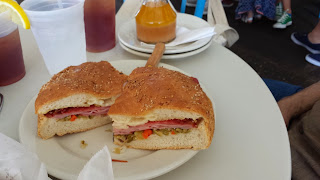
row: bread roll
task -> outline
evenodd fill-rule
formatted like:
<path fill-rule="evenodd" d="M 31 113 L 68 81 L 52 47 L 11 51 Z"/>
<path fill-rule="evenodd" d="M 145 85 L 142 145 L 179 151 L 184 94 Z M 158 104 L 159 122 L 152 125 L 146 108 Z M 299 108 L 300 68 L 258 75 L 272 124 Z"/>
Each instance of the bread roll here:
<path fill-rule="evenodd" d="M 120 95 L 123 85 L 127 81 L 127 76 L 117 70 L 109 63 L 105 61 L 99 62 L 90 62 L 84 63 L 78 66 L 70 66 L 52 77 L 50 81 L 44 85 L 41 88 L 35 103 L 35 112 L 38 116 L 38 135 L 44 139 L 48 139 L 56 134 L 60 136 L 69 133 L 81 132 L 101 126 L 111 122 L 111 120 L 107 114 L 110 106 L 114 103 L 116 98 Z"/>

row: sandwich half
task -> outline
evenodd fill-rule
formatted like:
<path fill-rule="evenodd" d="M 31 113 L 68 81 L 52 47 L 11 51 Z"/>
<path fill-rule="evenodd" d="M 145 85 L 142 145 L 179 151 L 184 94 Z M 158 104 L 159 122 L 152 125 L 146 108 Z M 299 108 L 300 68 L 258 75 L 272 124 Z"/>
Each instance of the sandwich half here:
<path fill-rule="evenodd" d="M 113 123 L 114 143 L 118 145 L 125 145 L 130 148 L 155 150 L 160 149 L 205 149 L 210 146 L 213 136 L 215 125 L 214 113 L 212 103 L 202 89 L 197 79 L 178 72 L 159 67 L 142 67 L 134 70 L 130 75 L 121 95 L 111 107 L 108 113 L 112 119 Z"/>
<path fill-rule="evenodd" d="M 44 85 L 42 87 L 35 102 L 35 112 L 38 116 L 38 135 L 43 139 L 47 139 L 57 135 L 61 136 L 70 133 L 80 132 L 92 129 L 106 124 L 111 122 L 108 112 L 110 107 L 121 93 L 123 85 L 127 81 L 127 76 L 117 70 L 109 63 L 105 61 L 99 62 L 90 62 L 84 63 L 78 66 L 70 66 L 52 77 L 50 81 Z"/>

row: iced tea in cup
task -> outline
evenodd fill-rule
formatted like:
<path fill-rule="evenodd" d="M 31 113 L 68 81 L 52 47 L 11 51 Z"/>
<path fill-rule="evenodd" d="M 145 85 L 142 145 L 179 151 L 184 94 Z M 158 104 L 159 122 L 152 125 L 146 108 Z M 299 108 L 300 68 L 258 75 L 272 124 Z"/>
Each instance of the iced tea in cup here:
<path fill-rule="evenodd" d="M 86 39 L 87 51 L 92 52 L 103 52 L 112 49 L 115 45 L 115 9 L 116 3 L 115 5 L 115 0 L 85 0 L 84 11 L 85 28 L 86 34 Z"/>
<path fill-rule="evenodd" d="M 84 14 L 83 12 L 84 0 L 24 0 L 21 5 L 28 17 L 31 24 L 31 29 L 35 38 L 48 70 L 51 75 L 54 75 L 70 65 L 77 65 L 86 62 L 86 47 L 84 23 Z"/>
<path fill-rule="evenodd" d="M 22 50 L 20 40 L 19 32 L 16 24 L 11 21 L 9 12 L 5 12 L 0 14 L 0 86 L 5 86 L 17 82 L 25 76 L 25 68 L 23 58 Z"/>

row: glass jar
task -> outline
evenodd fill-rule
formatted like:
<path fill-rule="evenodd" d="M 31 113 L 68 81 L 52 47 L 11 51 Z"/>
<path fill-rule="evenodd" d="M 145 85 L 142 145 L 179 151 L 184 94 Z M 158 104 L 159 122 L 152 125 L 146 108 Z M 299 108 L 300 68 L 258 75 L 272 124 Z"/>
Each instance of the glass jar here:
<path fill-rule="evenodd" d="M 84 7 L 84 19 L 85 23 L 86 41 L 87 51 L 92 52 L 103 52 L 112 49 L 115 45 L 115 9 L 116 7 L 115 0 L 85 0 Z"/>
<path fill-rule="evenodd" d="M 176 35 L 176 18 L 177 16 L 175 10 L 171 6 L 168 0 L 144 0 L 142 5 L 140 9 L 135 18 L 136 20 L 136 26 L 137 36 L 138 40 L 142 41 L 146 43 L 154 43 L 161 42 L 166 43 L 171 41 L 175 39 Z"/>

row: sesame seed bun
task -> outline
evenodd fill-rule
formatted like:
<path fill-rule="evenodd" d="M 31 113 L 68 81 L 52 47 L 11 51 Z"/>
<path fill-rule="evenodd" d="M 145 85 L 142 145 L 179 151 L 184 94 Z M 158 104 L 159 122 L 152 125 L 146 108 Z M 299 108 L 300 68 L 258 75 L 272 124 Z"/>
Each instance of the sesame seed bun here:
<path fill-rule="evenodd" d="M 116 70 L 108 61 L 103 61 L 99 62 L 90 62 L 84 63 L 78 66 L 70 66 L 52 77 L 50 81 L 44 85 L 41 88 L 35 103 L 35 114 L 45 114 L 52 110 L 70 107 L 87 107 L 91 105 L 106 106 L 112 105 L 121 92 L 123 85 L 127 81 L 127 76 Z"/>

